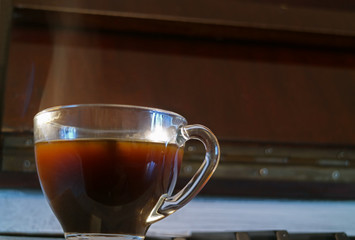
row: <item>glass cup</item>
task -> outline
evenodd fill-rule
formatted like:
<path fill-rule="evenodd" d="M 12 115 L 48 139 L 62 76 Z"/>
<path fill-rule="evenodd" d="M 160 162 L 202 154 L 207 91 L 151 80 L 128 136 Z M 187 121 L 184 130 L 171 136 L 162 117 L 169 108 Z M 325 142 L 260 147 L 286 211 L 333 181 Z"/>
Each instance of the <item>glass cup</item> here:
<path fill-rule="evenodd" d="M 173 213 L 187 203 L 202 189 L 217 167 L 219 160 L 219 144 L 213 133 L 207 128 L 201 125 L 188 125 L 185 118 L 175 113 L 158 109 L 135 106 L 99 104 L 84 104 L 53 107 L 40 112 L 34 118 L 34 129 L 35 149 L 37 169 L 42 189 L 53 211 L 64 230 L 66 239 L 144 239 L 149 226 L 153 223 Z M 185 141 L 195 138 L 204 144 L 206 151 L 205 158 L 201 166 L 184 188 L 173 196 L 173 192 L 181 164 Z"/>

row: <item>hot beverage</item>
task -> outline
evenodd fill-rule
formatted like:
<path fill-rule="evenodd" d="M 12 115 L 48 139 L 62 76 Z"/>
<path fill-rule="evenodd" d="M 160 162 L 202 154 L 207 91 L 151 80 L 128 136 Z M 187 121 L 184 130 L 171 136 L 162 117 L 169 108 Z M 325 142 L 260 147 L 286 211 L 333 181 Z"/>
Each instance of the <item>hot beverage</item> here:
<path fill-rule="evenodd" d="M 110 139 L 78 139 L 80 140 L 42 142 L 36 143 L 36 155 L 38 171 L 42 186 L 53 210 L 61 223 L 65 232 L 108 233 L 116 233 L 135 234 L 139 231 L 143 236 L 148 224 L 146 219 L 162 194 L 167 193 L 174 184 L 172 180 L 178 172 L 183 154 L 183 150 L 176 145 L 150 142 L 128 141 L 122 141 Z"/>
<path fill-rule="evenodd" d="M 49 108 L 38 113 L 34 118 L 34 137 L 37 169 L 42 189 L 54 213 L 58 219 L 65 233 L 65 240 L 144 240 L 146 232 L 151 224 L 168 216 L 187 204 L 205 185 L 217 167 L 219 160 L 219 145 L 217 139 L 209 129 L 201 125 L 187 125 L 186 119 L 179 114 L 159 109 L 135 106 L 106 104 L 81 104 Z M 202 142 L 206 151 L 205 158 L 201 166 L 184 188 L 173 194 L 183 155 L 184 144 L 191 139 L 196 139 Z"/>

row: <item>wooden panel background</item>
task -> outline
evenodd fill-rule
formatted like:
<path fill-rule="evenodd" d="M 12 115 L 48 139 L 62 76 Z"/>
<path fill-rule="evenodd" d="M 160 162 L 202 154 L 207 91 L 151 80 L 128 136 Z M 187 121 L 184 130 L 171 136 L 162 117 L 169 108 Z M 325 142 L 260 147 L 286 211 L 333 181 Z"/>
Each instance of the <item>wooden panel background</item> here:
<path fill-rule="evenodd" d="M 205 189 L 208 194 L 227 195 L 288 197 L 355 198 L 354 170 L 355 113 L 355 5 L 347 0 L 320 2 L 316 1 L 274 0 L 266 2 L 258 0 L 244 0 L 148 1 L 113 1 L 75 0 L 71 1 L 41 0 L 14 0 L 14 9 L 4 101 L 1 137 L 0 187 L 39 187 L 34 170 L 34 155 L 29 153 L 32 146 L 32 118 L 39 110 L 55 105 L 85 103 L 105 103 L 134 104 L 168 109 L 182 114 L 192 123 L 205 124 L 213 130 L 222 143 L 222 159 L 219 171 Z M 188 165 L 182 168 L 182 178 L 189 178 L 199 156 L 198 148 L 187 147 Z M 229 174 L 231 169 L 238 169 L 238 173 Z"/>
<path fill-rule="evenodd" d="M 10 50 L 8 77 L 6 88 L 3 131 L 31 131 L 33 115 L 39 110 L 54 105 L 85 103 L 113 103 L 142 105 L 168 109 L 182 114 L 192 123 L 201 123 L 210 127 L 220 139 L 229 140 L 296 143 L 337 144 L 353 145 L 355 141 L 355 93 L 355 52 L 342 49 L 303 48 L 295 46 L 248 43 L 235 41 L 177 38 L 155 35 L 132 34 L 112 32 L 82 31 L 68 28 L 52 30 L 35 27 L 18 27 L 13 29 Z"/>

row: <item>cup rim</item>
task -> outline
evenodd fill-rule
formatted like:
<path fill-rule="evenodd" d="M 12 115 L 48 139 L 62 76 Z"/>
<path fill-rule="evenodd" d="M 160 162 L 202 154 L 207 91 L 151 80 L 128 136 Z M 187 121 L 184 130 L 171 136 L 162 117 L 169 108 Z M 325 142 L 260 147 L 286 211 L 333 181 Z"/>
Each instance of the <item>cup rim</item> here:
<path fill-rule="evenodd" d="M 63 105 L 53 106 L 42 110 L 37 113 L 34 117 L 34 119 L 38 116 L 44 113 L 52 112 L 57 111 L 61 109 L 66 109 L 82 107 L 109 107 L 116 108 L 129 109 L 150 111 L 159 112 L 164 114 L 181 118 L 186 122 L 187 122 L 186 118 L 179 114 L 175 112 L 162 109 L 153 107 L 140 106 L 136 105 L 118 104 L 108 104 L 98 103 L 95 103 L 91 104 L 77 104 Z"/>

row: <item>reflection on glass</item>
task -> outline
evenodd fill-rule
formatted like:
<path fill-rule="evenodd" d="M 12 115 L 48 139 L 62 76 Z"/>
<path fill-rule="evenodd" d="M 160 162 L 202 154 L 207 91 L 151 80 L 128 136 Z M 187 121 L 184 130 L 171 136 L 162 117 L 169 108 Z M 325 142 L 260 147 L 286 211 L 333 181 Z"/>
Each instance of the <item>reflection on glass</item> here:
<path fill-rule="evenodd" d="M 149 130 L 146 134 L 147 139 L 148 139 L 155 142 L 165 142 L 169 140 L 169 134 L 166 127 L 165 129 L 163 126 L 164 124 L 164 120 L 166 121 L 161 113 L 155 112 L 153 112 L 152 115 L 152 119 L 150 131 Z"/>
<path fill-rule="evenodd" d="M 60 132 L 59 134 L 61 139 L 76 139 L 77 137 L 76 128 L 74 127 L 63 126 L 62 128 L 61 126 Z"/>

